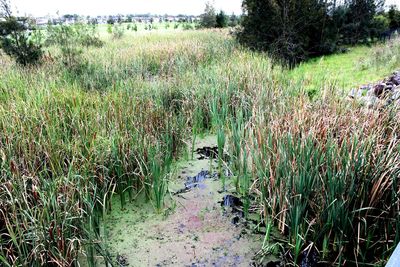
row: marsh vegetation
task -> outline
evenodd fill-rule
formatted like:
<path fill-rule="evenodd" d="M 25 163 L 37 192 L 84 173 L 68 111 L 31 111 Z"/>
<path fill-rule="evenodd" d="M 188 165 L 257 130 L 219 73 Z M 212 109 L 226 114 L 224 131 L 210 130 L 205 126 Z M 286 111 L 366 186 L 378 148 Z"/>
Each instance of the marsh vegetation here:
<path fill-rule="evenodd" d="M 174 212 L 170 185 L 175 179 L 177 161 L 193 158 L 196 140 L 206 133 L 214 134 L 217 156 L 217 171 L 223 178 L 226 168 L 233 175 L 218 182 L 219 190 L 231 190 L 243 203 L 244 217 L 258 213 L 259 226 L 265 229 L 264 241 L 259 244 L 259 256 L 280 255 L 283 263 L 290 265 L 300 264 L 310 254 L 321 264 L 340 266 L 383 265 L 400 239 L 400 138 L 400 114 L 397 107 L 369 109 L 343 98 L 352 86 L 374 81 L 387 75 L 400 66 L 398 40 L 385 44 L 351 49 L 348 53 L 326 57 L 303 64 L 292 70 L 273 63 L 268 56 L 242 47 L 224 30 L 189 30 L 181 33 L 161 32 L 113 37 L 101 37 L 102 45 L 96 46 L 74 43 L 69 55 L 61 43 L 49 44 L 42 64 L 25 68 L 15 63 L 5 55 L 0 56 L 0 240 L 0 263 L 5 266 L 72 266 L 86 261 L 93 267 L 100 256 L 105 263 L 116 264 L 102 229 L 114 226 L 106 224 L 110 213 L 127 213 L 126 207 L 140 200 L 150 204 L 160 220 Z M 271 229 L 277 229 L 285 239 L 274 240 Z"/>

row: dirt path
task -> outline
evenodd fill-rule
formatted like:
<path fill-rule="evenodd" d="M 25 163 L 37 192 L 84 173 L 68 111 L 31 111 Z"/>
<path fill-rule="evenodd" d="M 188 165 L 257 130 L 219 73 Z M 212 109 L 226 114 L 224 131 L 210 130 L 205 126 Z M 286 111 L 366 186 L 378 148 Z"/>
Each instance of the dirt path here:
<path fill-rule="evenodd" d="M 208 178 L 187 192 L 174 195 L 166 214 L 160 215 L 155 214 L 151 204 L 128 204 L 126 211 L 121 211 L 116 200 L 113 211 L 107 220 L 105 234 L 111 250 L 113 259 L 118 259 L 120 266 L 246 266 L 250 266 L 254 255 L 262 245 L 262 235 L 249 235 L 244 227 L 231 223 L 236 214 L 224 211 L 221 202 L 227 193 L 219 191 L 222 186 L 221 181 L 216 178 Z M 178 169 L 178 179 L 170 183 L 170 191 L 175 192 L 184 187 L 188 177 L 196 176 L 199 172 L 210 170 L 210 159 L 196 159 L 201 157 L 196 153 L 195 160 L 180 163 Z M 215 146 L 216 138 L 211 136 L 200 140 L 196 143 L 196 148 L 209 147 Z"/>

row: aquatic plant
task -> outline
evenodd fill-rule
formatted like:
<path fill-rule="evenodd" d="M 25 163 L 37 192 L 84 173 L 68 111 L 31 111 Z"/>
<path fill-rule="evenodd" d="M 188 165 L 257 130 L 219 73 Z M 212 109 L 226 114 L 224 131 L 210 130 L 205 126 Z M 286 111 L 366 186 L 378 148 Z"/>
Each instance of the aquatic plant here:
<path fill-rule="evenodd" d="M 113 207 L 112 200 L 116 197 L 122 208 L 129 201 L 134 201 L 144 193 L 158 212 L 163 209 L 174 160 L 180 155 L 183 145 L 194 137 L 209 131 L 217 134 L 220 173 L 222 168 L 223 152 L 228 152 L 230 159 L 229 166 L 236 178 L 235 187 L 250 214 L 256 206 L 263 214 L 261 224 L 277 227 L 287 238 L 291 248 L 288 254 L 298 263 L 311 246 L 318 250 L 320 259 L 338 265 L 349 262 L 370 263 L 383 262 L 399 240 L 400 226 L 398 214 L 399 174 L 399 111 L 381 110 L 368 111 L 337 99 L 336 91 L 340 91 L 333 74 L 321 97 L 312 102 L 306 95 L 309 86 L 318 87 L 324 75 L 296 75 L 278 66 L 273 66 L 267 57 L 241 48 L 223 32 L 201 31 L 186 31 L 180 34 L 165 33 L 128 36 L 118 40 L 106 40 L 104 46 L 83 51 L 82 56 L 88 65 L 72 75 L 52 56 L 60 52 L 57 47 L 49 47 L 46 64 L 26 71 L 14 65 L 5 55 L 0 56 L 0 254 L 0 263 L 5 266 L 44 265 L 71 266 L 86 259 L 92 267 L 100 255 L 106 261 L 112 261 L 101 235 L 103 219 Z M 348 57 L 358 58 L 360 54 L 356 51 Z M 363 72 L 356 72 L 355 83 Z M 392 71 L 384 68 L 381 73 Z"/>

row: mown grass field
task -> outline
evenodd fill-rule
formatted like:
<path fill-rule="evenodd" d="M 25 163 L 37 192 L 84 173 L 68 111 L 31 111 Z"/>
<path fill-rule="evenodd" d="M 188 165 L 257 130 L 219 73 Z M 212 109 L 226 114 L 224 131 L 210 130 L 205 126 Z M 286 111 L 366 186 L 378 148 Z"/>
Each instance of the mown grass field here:
<path fill-rule="evenodd" d="M 1 56 L 0 75 L 0 262 L 5 266 L 71 266 L 84 254 L 91 266 L 95 255 L 109 256 L 101 237 L 102 218 L 111 208 L 111 199 L 117 195 L 122 206 L 142 192 L 154 206 L 156 212 L 162 212 L 167 191 L 167 178 L 174 163 L 190 145 L 190 139 L 195 135 L 211 132 L 217 134 L 220 147 L 224 146 L 232 159 L 229 165 L 236 177 L 236 190 L 246 203 L 257 206 L 267 233 L 264 244 L 260 244 L 261 251 L 267 255 L 275 242 L 268 237 L 271 227 L 277 228 L 287 239 L 287 262 L 299 263 L 302 253 L 314 251 L 322 262 L 339 266 L 361 264 L 383 265 L 400 238 L 399 198 L 400 156 L 399 137 L 400 123 L 399 110 L 370 110 L 345 100 L 345 91 L 356 85 L 379 79 L 400 67 L 400 47 L 397 43 L 352 49 L 349 53 L 316 59 L 290 71 L 273 63 L 266 55 L 251 52 L 241 47 L 224 31 L 195 31 L 173 32 L 166 31 L 139 35 L 127 35 L 117 41 L 104 36 L 104 47 L 85 49 L 83 56 L 86 65 L 78 69 L 68 69 L 57 58 L 57 48 L 51 48 L 52 53 L 41 66 L 25 69 L 18 67 L 5 56 Z"/>

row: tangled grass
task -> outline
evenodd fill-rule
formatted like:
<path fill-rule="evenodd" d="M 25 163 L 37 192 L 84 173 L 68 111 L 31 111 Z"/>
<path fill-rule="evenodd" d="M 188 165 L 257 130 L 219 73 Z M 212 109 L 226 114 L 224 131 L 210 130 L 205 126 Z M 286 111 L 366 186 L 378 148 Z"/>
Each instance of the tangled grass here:
<path fill-rule="evenodd" d="M 399 238 L 399 128 L 399 110 L 368 110 L 344 102 L 337 93 L 341 89 L 333 79 L 323 87 L 319 99 L 311 100 L 308 86 L 320 77 L 307 80 L 271 63 L 268 57 L 242 49 L 225 32 L 189 31 L 180 34 L 166 33 L 149 34 L 106 41 L 104 48 L 91 48 L 82 55 L 86 62 L 78 69 L 66 69 L 57 58 L 57 47 L 51 47 L 44 65 L 30 69 L 21 69 L 6 58 L 1 56 L 0 97 L 0 261 L 4 266 L 65 266 L 78 265 L 78 258 L 86 257 L 90 266 L 96 265 L 95 256 L 100 255 L 111 262 L 101 234 L 102 217 L 111 209 L 111 197 L 118 196 L 123 207 L 127 201 L 135 201 L 138 194 L 144 193 L 153 204 L 157 213 L 163 210 L 171 167 L 192 135 L 207 131 L 218 132 L 219 147 L 228 149 L 232 157 L 231 167 L 237 178 L 236 189 L 246 201 L 247 208 L 255 206 L 262 215 L 262 223 L 267 227 L 276 227 L 287 236 L 289 247 L 285 252 L 293 264 L 299 264 L 306 253 L 314 251 L 322 262 L 338 265 L 361 263 L 379 264 L 385 261 Z"/>

